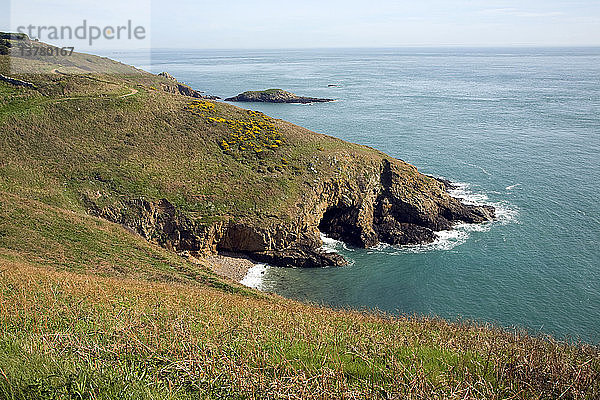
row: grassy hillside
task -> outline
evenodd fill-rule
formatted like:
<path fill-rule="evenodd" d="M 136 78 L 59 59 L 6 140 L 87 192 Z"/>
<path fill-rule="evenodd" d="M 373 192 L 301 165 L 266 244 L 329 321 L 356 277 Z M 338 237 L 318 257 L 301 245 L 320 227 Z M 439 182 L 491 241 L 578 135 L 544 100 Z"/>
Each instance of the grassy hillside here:
<path fill-rule="evenodd" d="M 242 146 L 227 154 L 220 147 L 223 140 L 232 140 L 226 124 L 214 123 L 188 109 L 193 104 L 192 99 L 139 86 L 124 79 L 57 76 L 55 81 L 35 81 L 45 93 L 12 87 L 0 82 L 1 103 L 0 126 L 4 133 L 0 149 L 3 165 L 14 174 L 0 183 L 4 189 L 19 192 L 40 185 L 32 172 L 43 175 L 45 189 L 67 182 L 67 187 L 58 192 L 39 193 L 38 198 L 66 206 L 68 191 L 82 193 L 100 192 L 163 197 L 191 211 L 206 211 L 195 197 L 199 194 L 211 194 L 214 211 L 208 210 L 211 215 L 222 215 L 228 213 L 246 213 L 250 204 L 258 203 L 264 206 L 263 213 L 275 211 L 279 199 L 297 188 L 302 177 L 296 174 L 298 155 L 317 150 L 318 143 L 303 143 L 301 147 L 265 148 L 261 156 Z M 223 104 L 214 104 L 216 111 L 211 114 L 229 121 L 251 122 L 246 111 Z M 290 135 L 285 135 L 286 144 L 291 144 L 295 139 Z M 135 95 L 124 97 L 131 89 L 138 90 Z M 283 133 L 288 128 L 280 122 Z M 77 203 L 76 195 L 69 199 Z"/>
<path fill-rule="evenodd" d="M 302 129 L 286 122 L 221 103 L 189 98 L 163 89 L 170 81 L 115 63 L 115 70 L 87 75 L 82 59 L 69 65 L 63 60 L 49 60 L 43 66 L 48 73 L 11 76 L 34 84 L 36 88 L 24 88 L 0 81 L 0 399 L 46 399 L 337 398 L 541 398 L 592 399 L 600 397 L 600 358 L 597 347 L 561 343 L 484 326 L 438 320 L 399 318 L 312 306 L 251 290 L 213 274 L 205 262 L 183 257 L 150 243 L 123 227 L 88 215 L 88 202 L 110 205 L 127 198 L 167 199 L 200 224 L 229 218 L 255 220 L 293 217 L 300 195 L 319 178 L 344 173 L 339 164 L 383 159 L 381 152 Z M 405 176 L 420 185 L 434 184 L 406 165 Z M 94 65 L 110 62 L 90 55 L 77 56 Z M 0 74 L 9 75 L 8 58 L 0 55 Z M 338 164 L 326 162 L 334 156 Z"/>
<path fill-rule="evenodd" d="M 295 211 L 289 209 L 316 177 L 312 169 L 318 168 L 321 177 L 333 174 L 335 168 L 324 162 L 329 156 L 343 157 L 349 152 L 362 157 L 379 159 L 384 156 L 377 151 L 305 130 L 283 121 L 276 120 L 226 104 L 198 100 L 160 90 L 161 84 L 169 83 L 168 79 L 132 70 L 128 73 L 66 75 L 62 73 L 24 75 L 20 77 L 36 85 L 37 90 L 16 87 L 0 81 L 0 128 L 5 134 L 0 137 L 0 189 L 14 193 L 23 193 L 50 204 L 77 210 L 83 210 L 82 197 L 102 195 L 104 203 L 116 202 L 120 196 L 164 198 L 182 209 L 209 219 L 235 217 L 262 218 L 270 215 L 291 216 Z M 0 56 L 0 73 L 9 72 L 7 57 Z M 61 64 L 47 64 L 46 70 L 64 72 Z M 277 137 L 268 139 L 274 131 Z"/>
<path fill-rule="evenodd" d="M 26 74 L 53 73 L 59 68 L 61 73 L 78 74 L 103 73 L 142 76 L 149 74 L 135 68 L 104 57 L 100 57 L 72 51 L 67 57 L 56 51 L 60 48 L 42 42 L 30 40 L 26 34 L 0 32 L 0 51 L 0 55 L 11 55 L 12 71 L 16 73 Z"/>
<path fill-rule="evenodd" d="M 600 360 L 596 348 L 568 345 L 485 327 L 437 320 L 397 318 L 311 306 L 245 289 L 216 277 L 203 266 L 189 263 L 161 248 L 155 247 L 117 225 L 1 192 L 0 237 L 0 399 L 76 398 L 83 399 L 300 398 L 556 398 L 596 398 L 600 393 Z"/>
<path fill-rule="evenodd" d="M 134 278 L 165 282 L 196 283 L 212 286 L 232 292 L 249 292 L 241 286 L 226 282 L 210 271 L 210 267 L 200 262 L 191 263 L 171 252 L 152 244 L 122 227 L 97 218 L 55 207 L 0 191 L 0 263 L 16 263 L 69 271 L 85 274 Z"/>

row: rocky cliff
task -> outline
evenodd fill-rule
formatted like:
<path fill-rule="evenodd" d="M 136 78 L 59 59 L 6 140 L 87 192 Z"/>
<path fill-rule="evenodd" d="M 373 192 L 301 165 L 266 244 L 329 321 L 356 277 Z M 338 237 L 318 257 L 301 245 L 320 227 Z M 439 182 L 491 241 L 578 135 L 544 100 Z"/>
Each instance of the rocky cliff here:
<path fill-rule="evenodd" d="M 174 94 L 180 94 L 189 97 L 197 98 L 202 99 L 212 99 L 210 100 L 221 99 L 217 96 L 201 94 L 203 93 L 193 89 L 189 86 L 181 83 L 177 81 L 177 79 L 167 72 L 163 72 L 157 75 L 165 78 L 165 82 L 161 82 L 161 88 L 165 91 Z"/>
<path fill-rule="evenodd" d="M 320 232 L 358 247 L 369 247 L 381 242 L 397 245 L 425 243 L 435 240 L 435 231 L 449 229 L 458 221 L 478 223 L 494 219 L 492 208 L 466 206 L 447 193 L 444 183 L 419 173 L 415 167 L 370 148 L 313 132 L 255 111 L 242 109 L 226 103 L 202 100 L 200 93 L 180 83 L 169 74 L 154 75 L 105 59 L 75 53 L 74 58 L 45 66 L 49 72 L 61 68 L 61 74 L 36 74 L 11 78 L 24 79 L 33 86 L 15 87 L 14 83 L 0 82 L 6 92 L 18 99 L 0 121 L 0 167 L 8 171 L 0 175 L 0 186 L 7 188 L 37 188 L 40 181 L 47 182 L 48 190 L 36 194 L 38 199 L 77 212 L 84 211 L 123 225 L 152 241 L 175 251 L 207 254 L 222 251 L 243 253 L 256 260 L 284 266 L 315 267 L 344 264 L 342 256 L 322 252 Z M 78 73 L 93 67 L 114 71 L 94 78 Z M 131 93 L 123 97 L 124 87 Z M 50 100 L 40 102 L 40 95 Z"/>
<path fill-rule="evenodd" d="M 166 200 L 151 202 L 139 199 L 122 202 L 118 206 L 99 208 L 89 202 L 93 214 L 126 226 L 145 237 L 173 250 L 209 254 L 221 251 L 242 253 L 258 261 L 280 266 L 307 267 L 320 267 L 345 264 L 344 258 L 337 254 L 322 251 L 321 231 L 331 237 L 361 248 L 374 246 L 381 242 L 396 245 L 429 243 L 436 239 L 435 231 L 451 229 L 456 222 L 479 223 L 494 220 L 494 208 L 466 205 L 447 194 L 445 182 L 420 174 L 416 168 L 402 161 L 388 158 L 368 161 L 346 153 L 344 157 L 332 157 L 321 161 L 335 167 L 332 175 L 315 181 L 297 202 L 296 210 L 290 218 L 265 217 L 259 220 L 248 219 L 221 221 L 210 224 L 199 223 L 182 212 Z"/>

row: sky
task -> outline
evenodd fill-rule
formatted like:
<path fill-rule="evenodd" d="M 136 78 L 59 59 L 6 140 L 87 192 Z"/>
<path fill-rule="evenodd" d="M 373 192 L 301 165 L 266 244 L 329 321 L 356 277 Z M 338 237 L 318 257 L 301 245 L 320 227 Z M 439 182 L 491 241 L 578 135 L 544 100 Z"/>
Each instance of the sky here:
<path fill-rule="evenodd" d="M 380 0 L 185 0 L 103 0 L 28 0 L 0 0 L 4 10 L 10 7 L 10 21 L 0 19 L 0 29 L 15 28 L 19 25 L 31 24 L 38 25 L 80 24 L 83 19 L 102 27 L 125 23 L 129 20 L 146 28 L 147 35 L 144 42 L 126 43 L 127 46 L 151 46 L 155 48 L 193 48 L 198 49 L 370 47 L 445 46 L 600 46 L 600 0 L 557 1 L 553 0 L 422 0 L 402 1 Z M 95 46 L 114 46 L 116 41 L 98 40 Z"/>

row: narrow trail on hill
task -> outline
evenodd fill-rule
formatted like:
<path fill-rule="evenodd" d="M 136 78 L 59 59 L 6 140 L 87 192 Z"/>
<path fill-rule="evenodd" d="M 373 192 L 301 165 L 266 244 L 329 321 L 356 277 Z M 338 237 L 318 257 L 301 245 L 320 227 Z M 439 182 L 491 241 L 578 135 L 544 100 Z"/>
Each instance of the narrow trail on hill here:
<path fill-rule="evenodd" d="M 123 95 L 122 95 L 117 98 L 123 98 L 128 97 L 134 95 L 138 93 L 138 90 L 133 88 L 128 88 L 132 91 L 130 93 Z"/>
<path fill-rule="evenodd" d="M 114 97 L 93 96 L 89 96 L 91 97 L 68 97 L 60 99 L 59 98 L 56 102 L 81 99 L 97 98 L 110 99 Z M 137 94 L 139 91 L 136 89 L 127 87 L 130 91 L 130 93 L 129 93 L 115 97 L 117 98 L 124 98 Z M 66 76 L 70 74 L 59 71 L 57 68 L 51 69 L 51 73 Z M 102 82 L 109 83 L 113 83 L 111 82 L 105 81 L 97 79 L 92 79 Z"/>
<path fill-rule="evenodd" d="M 55 103 L 72 100 L 94 99 L 98 99 L 109 100 L 117 98 L 125 98 L 136 94 L 139 92 L 137 89 L 131 88 L 127 88 L 131 91 L 129 93 L 115 97 L 106 96 L 97 96 L 75 97 L 67 97 L 59 99 L 56 100 Z"/>

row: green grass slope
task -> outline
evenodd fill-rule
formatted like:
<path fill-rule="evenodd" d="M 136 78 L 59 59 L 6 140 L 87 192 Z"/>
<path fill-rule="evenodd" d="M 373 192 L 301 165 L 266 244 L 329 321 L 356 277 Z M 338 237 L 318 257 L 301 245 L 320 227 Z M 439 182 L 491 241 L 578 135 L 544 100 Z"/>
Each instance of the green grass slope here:
<path fill-rule="evenodd" d="M 150 199 L 167 199 L 180 209 L 208 220 L 234 217 L 256 219 L 272 216 L 289 217 L 295 214 L 295 202 L 316 177 L 311 168 L 317 167 L 323 180 L 334 173 L 334 168 L 323 161 L 330 156 L 345 157 L 351 153 L 353 157 L 377 160 L 384 158 L 383 154 L 372 149 L 313 133 L 288 123 L 222 103 L 197 100 L 159 90 L 169 80 L 150 74 L 137 74 L 131 73 L 65 75 L 61 73 L 20 75 L 16 76 L 36 85 L 37 90 L 17 87 L 0 81 L 0 130 L 4 133 L 0 138 L 0 189 L 16 194 L 23 193 L 46 203 L 79 211 L 84 208 L 83 197 L 92 198 L 102 204 L 116 203 L 123 197 L 146 197 Z M 8 57 L 0 55 L 0 73 L 8 71 Z M 62 71 L 60 65 L 49 63 L 46 69 Z"/>
<path fill-rule="evenodd" d="M 0 399 L 47 399 L 338 398 L 541 398 L 592 399 L 600 397 L 600 358 L 597 347 L 567 344 L 483 326 L 424 319 L 399 318 L 316 307 L 247 289 L 213 274 L 205 263 L 189 261 L 150 243 L 122 227 L 86 214 L 86 202 L 92 199 L 99 204 L 112 204 L 129 197 L 165 198 L 202 222 L 231 218 L 255 219 L 292 216 L 298 194 L 315 179 L 313 164 L 325 175 L 334 173 L 333 168 L 318 162 L 328 155 L 374 161 L 385 157 L 378 151 L 307 131 L 288 123 L 224 104 L 193 99 L 161 90 L 165 78 L 120 70 L 116 73 L 66 75 L 57 73 L 12 76 L 35 84 L 36 90 L 0 82 Z M 0 73 L 9 74 L 7 57 L 0 56 Z M 49 72 L 65 66 L 48 62 Z"/>
<path fill-rule="evenodd" d="M 210 267 L 200 261 L 192 263 L 158 246 L 149 243 L 144 239 L 120 226 L 101 219 L 55 207 L 0 191 L 0 264 L 13 263 L 63 270 L 77 273 L 142 279 L 154 281 L 201 284 L 215 287 L 232 292 L 249 292 L 241 286 L 225 281 L 211 272 Z"/>

